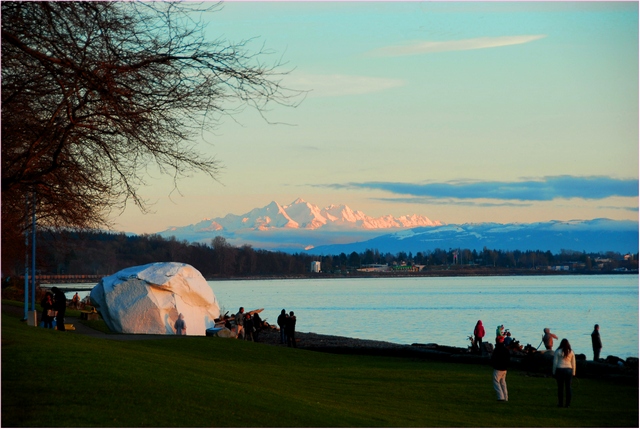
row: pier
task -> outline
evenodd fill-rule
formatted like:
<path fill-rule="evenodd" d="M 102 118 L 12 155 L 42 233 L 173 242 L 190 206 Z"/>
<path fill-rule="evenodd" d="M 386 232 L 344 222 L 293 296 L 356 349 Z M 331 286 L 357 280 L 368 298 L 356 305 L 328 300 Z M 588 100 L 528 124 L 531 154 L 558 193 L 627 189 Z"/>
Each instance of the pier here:
<path fill-rule="evenodd" d="M 75 283 L 98 283 L 102 278 L 107 276 L 102 274 L 75 274 L 71 275 L 35 275 L 36 283 L 43 285 L 48 284 Z M 19 276 L 23 279 L 24 279 L 24 276 Z"/>

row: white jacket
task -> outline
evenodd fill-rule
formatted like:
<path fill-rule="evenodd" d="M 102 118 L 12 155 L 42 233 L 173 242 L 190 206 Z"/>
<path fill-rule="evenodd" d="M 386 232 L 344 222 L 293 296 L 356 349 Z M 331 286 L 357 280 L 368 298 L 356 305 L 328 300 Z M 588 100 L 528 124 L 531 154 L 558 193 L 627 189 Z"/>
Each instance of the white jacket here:
<path fill-rule="evenodd" d="M 575 376 L 576 372 L 576 361 L 574 352 L 571 350 L 567 356 L 563 356 L 563 351 L 559 348 L 554 352 L 553 367 L 552 372 L 554 376 L 557 368 L 568 368 L 572 369 L 572 375 Z"/>

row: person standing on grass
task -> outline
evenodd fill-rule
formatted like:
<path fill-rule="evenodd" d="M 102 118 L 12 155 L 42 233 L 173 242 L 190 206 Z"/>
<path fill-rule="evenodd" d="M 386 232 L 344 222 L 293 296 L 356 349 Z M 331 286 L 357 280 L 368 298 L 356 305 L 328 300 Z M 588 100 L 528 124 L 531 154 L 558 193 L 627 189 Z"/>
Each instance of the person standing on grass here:
<path fill-rule="evenodd" d="M 56 286 L 51 289 L 54 295 L 54 310 L 57 311 L 56 320 L 56 326 L 57 330 L 61 331 L 65 331 L 65 325 L 64 320 L 66 309 L 66 298 L 64 292 L 57 288 Z"/>
<path fill-rule="evenodd" d="M 280 329 L 281 339 L 281 344 L 287 344 L 286 329 L 287 315 L 285 309 L 282 309 L 281 313 L 280 314 L 277 319 L 277 323 Z"/>
<path fill-rule="evenodd" d="M 599 330 L 599 326 L 600 325 L 596 324 L 594 326 L 594 330 L 591 335 L 593 352 L 594 352 L 594 361 L 598 361 L 600 357 L 600 353 L 602 348 L 602 344 L 600 335 Z"/>
<path fill-rule="evenodd" d="M 244 327 L 243 328 L 244 322 L 244 308 L 240 306 L 238 313 L 236 313 L 235 318 L 236 327 L 237 331 L 236 334 L 236 338 L 239 338 L 241 335 L 244 340 L 245 336 Z"/>
<path fill-rule="evenodd" d="M 493 386 L 497 394 L 497 400 L 501 402 L 508 402 L 508 393 L 506 381 L 506 376 L 510 361 L 510 352 L 504 345 L 504 337 L 499 335 L 496 338 L 496 346 L 491 357 L 491 363 L 494 369 L 493 374 Z"/>
<path fill-rule="evenodd" d="M 174 325 L 174 327 L 176 330 L 176 335 L 186 335 L 187 326 L 182 313 L 180 313 Z"/>
<path fill-rule="evenodd" d="M 287 319 L 285 328 L 287 340 L 288 347 L 292 347 L 296 348 L 298 346 L 296 345 L 295 332 L 296 318 L 293 311 L 290 311 L 289 316 Z"/>
<path fill-rule="evenodd" d="M 53 328 L 53 320 L 54 316 L 51 314 L 55 311 L 54 308 L 53 295 L 51 292 L 47 292 L 41 303 L 42 311 L 42 319 L 44 326 L 44 328 L 51 329 Z"/>
<path fill-rule="evenodd" d="M 557 383 L 558 407 L 563 407 L 563 390 L 565 391 L 566 397 L 565 407 L 569 408 L 572 398 L 572 386 L 571 388 L 572 379 L 576 374 L 576 362 L 575 355 L 571 348 L 569 341 L 566 338 L 561 340 L 560 345 L 554 354 L 552 372 L 556 379 Z"/>
<path fill-rule="evenodd" d="M 476 325 L 474 329 L 474 338 L 472 346 L 472 350 L 481 354 L 482 352 L 481 348 L 482 340 L 482 339 L 485 335 L 485 330 L 481 320 L 478 320 Z"/>

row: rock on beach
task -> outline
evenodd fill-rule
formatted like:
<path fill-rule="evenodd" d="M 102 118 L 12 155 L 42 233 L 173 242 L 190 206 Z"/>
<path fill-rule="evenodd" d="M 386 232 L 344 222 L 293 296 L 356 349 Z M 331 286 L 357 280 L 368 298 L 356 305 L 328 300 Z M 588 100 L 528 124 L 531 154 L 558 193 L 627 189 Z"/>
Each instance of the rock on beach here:
<path fill-rule="evenodd" d="M 172 262 L 150 264 L 128 268 L 104 278 L 91 290 L 90 297 L 92 303 L 100 314 L 111 331 L 118 333 L 147 334 L 160 334 L 171 335 L 175 334 L 174 325 L 180 313 L 185 317 L 187 335 L 205 335 L 206 329 L 215 327 L 215 319 L 220 316 L 220 309 L 214 293 L 198 270 L 187 264 Z"/>

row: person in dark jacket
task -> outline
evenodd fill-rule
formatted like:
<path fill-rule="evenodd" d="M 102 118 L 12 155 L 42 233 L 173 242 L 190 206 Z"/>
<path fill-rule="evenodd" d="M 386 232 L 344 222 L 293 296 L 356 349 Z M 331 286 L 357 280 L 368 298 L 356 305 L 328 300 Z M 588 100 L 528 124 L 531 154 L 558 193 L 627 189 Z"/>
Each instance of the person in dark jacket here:
<path fill-rule="evenodd" d="M 57 330 L 61 331 L 65 331 L 64 316 L 65 318 L 66 306 L 67 304 L 65 295 L 63 291 L 56 287 L 54 287 L 50 290 L 52 290 L 54 297 L 54 308 L 57 312 L 56 321 L 56 326 Z"/>
<path fill-rule="evenodd" d="M 251 314 L 247 313 L 246 312 L 243 327 L 244 335 L 244 339 L 247 340 L 254 341 L 253 332 L 254 334 L 254 329 L 253 322 Z"/>
<path fill-rule="evenodd" d="M 491 357 L 491 363 L 494 369 L 493 376 L 493 386 L 497 394 L 497 400 L 506 402 L 508 399 L 508 393 L 506 381 L 506 376 L 510 361 L 510 352 L 504 345 L 504 337 L 500 336 L 496 336 L 496 346 Z"/>
<path fill-rule="evenodd" d="M 244 309 L 243 307 L 240 307 L 238 313 L 237 312 L 235 316 L 236 332 L 236 338 L 241 338 L 239 337 L 245 338 L 244 323 L 245 318 Z"/>
<path fill-rule="evenodd" d="M 594 361 L 598 361 L 600 357 L 600 353 L 602 348 L 602 344 L 600 335 L 599 330 L 599 326 L 600 325 L 596 324 L 594 326 L 594 330 L 591 335 L 593 352 L 594 352 Z"/>
<path fill-rule="evenodd" d="M 281 344 L 283 344 L 287 343 L 286 330 L 286 323 L 288 317 L 284 308 L 281 312 L 277 319 L 277 323 L 280 329 L 281 339 Z"/>
<path fill-rule="evenodd" d="M 288 347 L 292 347 L 296 348 L 298 346 L 296 345 L 295 332 L 296 318 L 293 311 L 290 311 L 289 316 L 286 322 L 285 331 L 286 331 L 287 343 Z"/>
<path fill-rule="evenodd" d="M 186 332 L 187 328 L 186 323 L 184 319 L 184 314 L 180 313 L 174 325 L 174 327 L 176 331 L 176 335 L 186 335 Z"/>
<path fill-rule="evenodd" d="M 261 331 L 263 326 L 263 322 L 261 318 L 258 313 L 254 313 L 252 319 L 254 331 L 253 336 L 254 336 L 254 340 L 257 340 L 259 332 Z"/>

